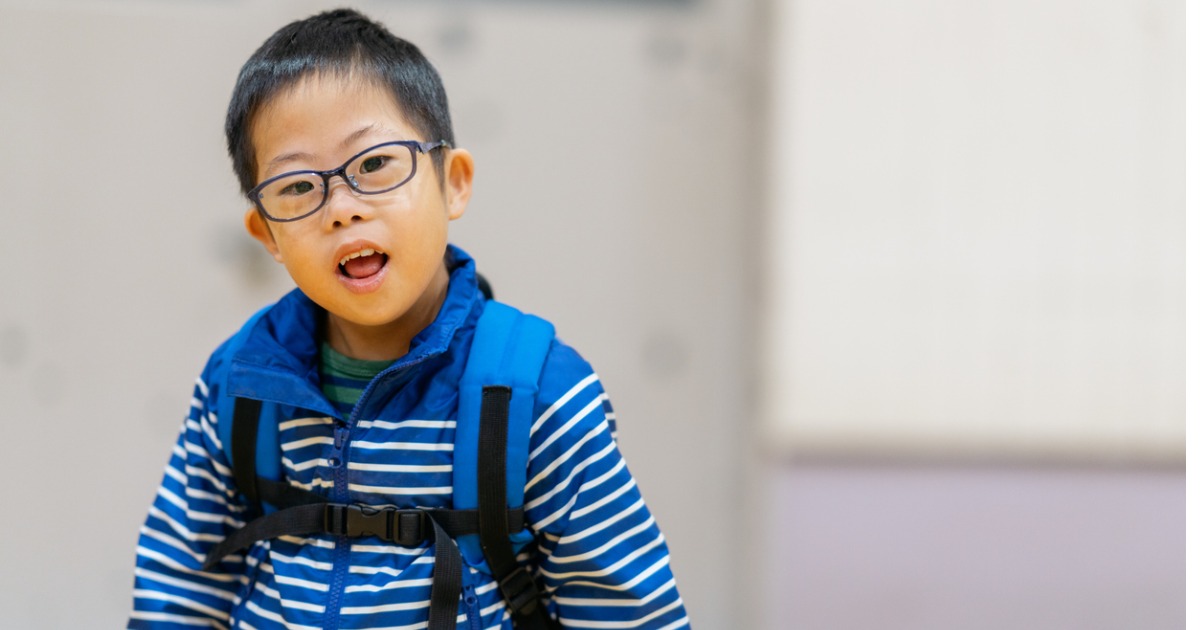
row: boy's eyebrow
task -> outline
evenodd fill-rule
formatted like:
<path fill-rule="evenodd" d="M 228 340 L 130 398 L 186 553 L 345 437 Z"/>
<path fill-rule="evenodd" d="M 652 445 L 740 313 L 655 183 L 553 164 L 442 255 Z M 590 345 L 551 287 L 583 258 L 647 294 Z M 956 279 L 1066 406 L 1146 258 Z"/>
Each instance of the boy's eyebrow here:
<path fill-rule="evenodd" d="M 303 152 L 291 152 L 276 157 L 267 164 L 268 168 L 284 163 L 299 160 L 306 160 L 311 161 L 316 158 L 311 154 Z M 341 143 L 341 148 L 347 148 L 354 142 L 371 132 L 382 128 L 377 124 L 373 123 L 358 129 L 347 136 Z"/>
<path fill-rule="evenodd" d="M 316 158 L 311 154 L 300 152 L 293 152 L 278 156 L 270 161 L 267 165 L 269 169 L 284 163 L 299 160 L 312 160 Z"/>
<path fill-rule="evenodd" d="M 377 123 L 371 123 L 349 134 L 341 143 L 342 148 L 348 148 L 351 144 L 370 132 L 375 130 L 382 129 Z"/>

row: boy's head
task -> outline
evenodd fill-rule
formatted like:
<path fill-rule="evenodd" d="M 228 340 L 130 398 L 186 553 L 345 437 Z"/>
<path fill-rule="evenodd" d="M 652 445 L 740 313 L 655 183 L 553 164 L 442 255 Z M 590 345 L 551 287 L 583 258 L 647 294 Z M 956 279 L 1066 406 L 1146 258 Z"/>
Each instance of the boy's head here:
<path fill-rule="evenodd" d="M 448 222 L 462 216 L 471 195 L 474 163 L 468 151 L 452 147 L 445 95 L 438 76 L 416 48 L 352 11 L 334 11 L 290 24 L 273 35 L 247 63 L 240 74 L 227 119 L 229 146 L 241 185 L 254 203 L 244 216 L 247 229 L 290 274 L 300 290 L 329 313 L 328 337 L 336 350 L 360 358 L 397 358 L 406 352 L 409 340 L 436 317 L 450 279 L 443 261 L 448 238 Z"/>
<path fill-rule="evenodd" d="M 257 165 L 251 135 L 255 117 L 264 105 L 281 92 L 293 87 L 303 79 L 315 74 L 353 79 L 374 84 L 387 90 L 413 127 L 428 141 L 444 140 L 453 147 L 454 139 L 447 99 L 440 76 L 416 46 L 393 35 L 381 25 L 350 9 L 337 9 L 288 24 L 269 37 L 243 66 L 236 83 L 226 117 L 226 138 L 235 173 L 243 193 L 248 193 L 256 184 Z M 442 159 L 434 159 L 434 166 L 440 176 L 443 166 Z"/>

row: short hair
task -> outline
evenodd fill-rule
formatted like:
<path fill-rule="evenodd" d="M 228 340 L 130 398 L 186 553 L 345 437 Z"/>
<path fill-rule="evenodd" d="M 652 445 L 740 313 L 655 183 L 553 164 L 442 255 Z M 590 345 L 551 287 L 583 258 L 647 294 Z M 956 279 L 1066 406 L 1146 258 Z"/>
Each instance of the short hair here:
<path fill-rule="evenodd" d="M 225 127 L 227 146 L 241 190 L 247 194 L 256 184 L 256 162 L 249 129 L 253 118 L 270 99 L 311 75 L 328 73 L 335 76 L 359 75 L 389 91 L 407 122 L 429 141 L 445 140 L 453 146 L 454 140 L 447 98 L 439 73 L 415 45 L 392 34 L 382 25 L 351 9 L 338 9 L 320 13 L 284 26 L 269 37 L 243 65 L 234 88 L 227 114 Z M 444 174 L 444 161 L 434 158 L 433 163 L 440 182 Z"/>

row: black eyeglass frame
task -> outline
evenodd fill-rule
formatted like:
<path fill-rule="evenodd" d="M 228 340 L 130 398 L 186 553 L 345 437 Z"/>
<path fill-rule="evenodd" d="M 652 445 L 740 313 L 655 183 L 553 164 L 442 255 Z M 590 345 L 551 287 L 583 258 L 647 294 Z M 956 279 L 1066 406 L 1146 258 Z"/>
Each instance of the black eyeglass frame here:
<path fill-rule="evenodd" d="M 401 140 L 377 144 L 357 153 L 340 166 L 334 169 L 324 171 L 310 170 L 291 171 L 274 176 L 260 183 L 248 192 L 247 196 L 256 206 L 259 212 L 268 220 L 281 223 L 298 221 L 314 214 L 324 207 L 329 198 L 329 180 L 335 176 L 341 177 L 353 191 L 359 194 L 368 195 L 377 195 L 392 191 L 409 182 L 417 173 L 417 153 L 428 154 L 437 149 L 451 147 L 447 141 L 425 142 L 410 140 Z M 365 191 L 360 188 L 352 175 L 347 174 L 346 168 L 363 156 L 384 147 L 394 145 L 408 147 L 412 161 L 412 168 L 410 174 L 400 182 L 389 188 L 377 191 Z M 269 214 L 261 202 L 262 190 L 272 183 L 285 178 L 308 174 L 318 176 L 322 179 L 323 195 L 321 202 L 309 212 L 292 218 L 277 218 Z"/>

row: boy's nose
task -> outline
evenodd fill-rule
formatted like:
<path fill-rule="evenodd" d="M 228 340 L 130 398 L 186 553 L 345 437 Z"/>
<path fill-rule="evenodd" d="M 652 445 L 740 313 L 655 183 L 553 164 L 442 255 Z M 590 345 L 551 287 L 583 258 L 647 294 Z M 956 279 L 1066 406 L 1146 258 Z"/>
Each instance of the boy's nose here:
<path fill-rule="evenodd" d="M 340 177 L 331 177 L 329 181 L 329 188 L 325 211 L 325 220 L 328 227 L 335 228 L 369 218 L 373 207 L 363 199 L 361 195 L 351 187 L 347 181 Z"/>

